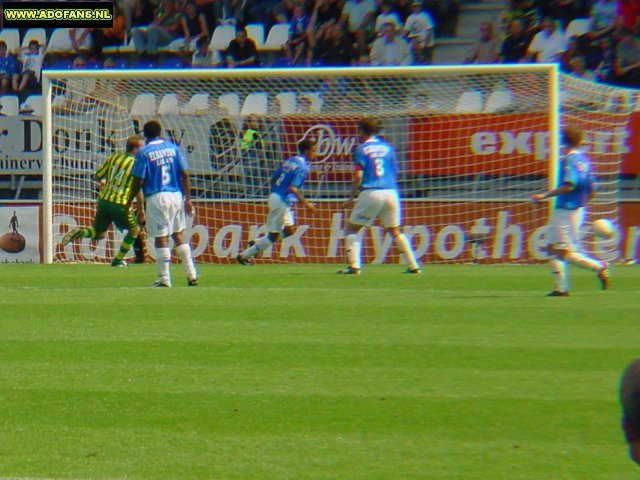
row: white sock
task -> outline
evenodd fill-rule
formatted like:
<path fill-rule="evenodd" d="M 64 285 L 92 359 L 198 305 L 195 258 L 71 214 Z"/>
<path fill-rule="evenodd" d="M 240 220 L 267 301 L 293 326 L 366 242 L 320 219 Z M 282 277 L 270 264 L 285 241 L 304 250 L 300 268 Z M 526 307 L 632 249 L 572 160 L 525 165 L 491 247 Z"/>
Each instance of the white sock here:
<path fill-rule="evenodd" d="M 405 235 L 402 233 L 393 239 L 400 253 L 404 256 L 406 261 L 408 265 L 411 270 L 416 270 L 420 268 L 419 264 L 418 264 L 411 246 L 408 240 Z"/>
<path fill-rule="evenodd" d="M 189 243 L 183 243 L 176 248 L 180 258 L 186 275 L 189 281 L 197 278 L 197 274 L 194 262 L 191 253 L 191 249 Z"/>
<path fill-rule="evenodd" d="M 157 280 L 161 282 L 166 284 L 171 285 L 170 275 L 171 255 L 169 248 L 165 247 L 166 248 L 156 248 L 156 258 L 157 272 L 158 276 Z"/>
<path fill-rule="evenodd" d="M 359 236 L 356 234 L 350 234 L 345 237 L 345 249 L 349 265 L 351 268 L 360 269 L 361 267 L 361 260 L 360 256 L 361 252 L 361 245 Z"/>
<path fill-rule="evenodd" d="M 591 270 L 595 272 L 599 272 L 604 267 L 603 262 L 591 258 L 583 254 L 576 252 L 569 252 L 565 257 L 565 261 L 577 266 Z"/>
<path fill-rule="evenodd" d="M 269 238 L 268 236 L 257 238 L 253 246 L 250 247 L 241 253 L 242 258 L 246 259 L 251 258 L 258 254 L 261 251 L 265 250 L 271 246 L 273 242 Z"/>
<path fill-rule="evenodd" d="M 550 261 L 551 270 L 554 275 L 555 285 L 555 290 L 562 292 L 568 292 L 569 289 L 566 272 L 566 263 L 563 261 L 553 257 Z"/>

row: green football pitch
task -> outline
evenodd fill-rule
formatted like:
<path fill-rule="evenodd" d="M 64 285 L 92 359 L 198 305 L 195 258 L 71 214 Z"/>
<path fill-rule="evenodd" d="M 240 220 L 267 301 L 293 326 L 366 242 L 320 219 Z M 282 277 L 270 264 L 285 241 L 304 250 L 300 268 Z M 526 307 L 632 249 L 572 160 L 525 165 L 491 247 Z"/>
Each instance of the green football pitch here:
<path fill-rule="evenodd" d="M 201 287 L 188 288 L 180 266 L 173 266 L 173 289 L 152 289 L 156 269 L 152 264 L 121 269 L 92 265 L 1 265 L 0 282 L 0 478 L 41 479 L 396 479 L 569 480 L 638 478 L 638 468 L 628 459 L 621 430 L 617 391 L 620 374 L 629 361 L 640 356 L 640 269 L 630 266 L 613 267 L 612 290 L 601 292 L 593 273 L 571 269 L 572 297 L 545 298 L 552 285 L 547 266 L 427 266 L 423 276 L 402 275 L 401 265 L 368 266 L 360 278 L 334 275 L 337 266 L 315 265 L 200 266 Z"/>

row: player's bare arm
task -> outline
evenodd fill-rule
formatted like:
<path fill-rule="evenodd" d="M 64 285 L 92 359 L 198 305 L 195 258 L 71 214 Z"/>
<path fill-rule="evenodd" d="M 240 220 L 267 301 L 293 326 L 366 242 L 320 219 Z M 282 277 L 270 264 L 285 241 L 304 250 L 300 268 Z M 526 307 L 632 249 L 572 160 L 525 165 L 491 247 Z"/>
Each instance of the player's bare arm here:
<path fill-rule="evenodd" d="M 558 187 L 547 192 L 543 194 L 536 194 L 531 197 L 531 201 L 534 203 L 538 203 L 543 200 L 561 195 L 566 194 L 570 192 L 574 189 L 574 185 L 570 183 L 564 183 Z"/>
<path fill-rule="evenodd" d="M 288 191 L 294 195 L 305 207 L 306 208 L 312 212 L 316 210 L 314 205 L 305 198 L 297 187 L 293 186 L 289 186 Z"/>
<path fill-rule="evenodd" d="M 347 209 L 352 207 L 355 199 L 358 195 L 360 187 L 362 182 L 363 174 L 363 170 L 357 169 L 359 170 L 355 170 L 352 178 L 351 189 L 348 200 L 343 204 L 343 208 Z"/>
<path fill-rule="evenodd" d="M 181 173 L 182 187 L 182 191 L 184 199 L 185 211 L 188 216 L 194 216 L 195 212 L 192 203 L 190 195 L 191 190 L 190 185 L 190 180 L 189 173 L 183 170 Z"/>

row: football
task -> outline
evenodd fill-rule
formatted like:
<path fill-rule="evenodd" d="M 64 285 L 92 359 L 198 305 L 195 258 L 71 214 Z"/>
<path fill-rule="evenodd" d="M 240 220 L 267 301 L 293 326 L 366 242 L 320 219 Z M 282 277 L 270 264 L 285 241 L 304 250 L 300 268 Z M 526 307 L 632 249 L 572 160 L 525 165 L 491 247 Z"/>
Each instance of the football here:
<path fill-rule="evenodd" d="M 616 228 L 610 220 L 606 219 L 598 219 L 593 222 L 592 227 L 593 232 L 596 236 L 607 239 L 611 239 L 616 233 Z"/>

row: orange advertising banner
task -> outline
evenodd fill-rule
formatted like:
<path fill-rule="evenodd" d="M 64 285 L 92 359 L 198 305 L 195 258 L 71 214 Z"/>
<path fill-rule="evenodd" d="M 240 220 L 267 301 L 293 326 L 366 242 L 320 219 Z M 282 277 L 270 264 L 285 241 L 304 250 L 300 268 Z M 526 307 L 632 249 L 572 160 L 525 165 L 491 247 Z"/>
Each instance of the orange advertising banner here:
<path fill-rule="evenodd" d="M 470 209 L 469 205 L 407 200 L 403 204 L 404 230 L 422 263 L 458 262 L 497 263 L 540 262 L 546 259 L 543 248 L 546 243 L 546 208 L 524 203 L 485 202 Z M 196 203 L 197 217 L 189 219 L 185 235 L 190 240 L 195 258 L 199 263 L 233 263 L 236 255 L 247 246 L 247 242 L 259 235 L 267 212 L 267 206 L 238 202 Z M 317 205 L 319 211 L 312 217 L 301 209 L 296 212 L 297 229 L 294 235 L 276 244 L 266 252 L 261 262 L 344 263 L 343 243 L 348 215 L 337 202 L 322 202 Z M 57 261 L 108 261 L 122 238 L 120 233 L 109 232 L 108 239 L 98 243 L 87 240 L 69 245 L 63 249 L 59 243 L 64 233 L 78 224 L 81 218 L 93 215 L 93 204 L 76 207 L 73 212 L 56 211 L 54 215 L 54 241 Z M 640 204 L 621 204 L 620 237 L 608 242 L 601 241 L 594 244 L 594 253 L 602 257 L 640 258 Z M 392 238 L 377 224 L 364 230 L 363 245 L 363 260 L 367 263 L 399 263 Z M 617 249 L 619 253 L 610 254 Z"/>

